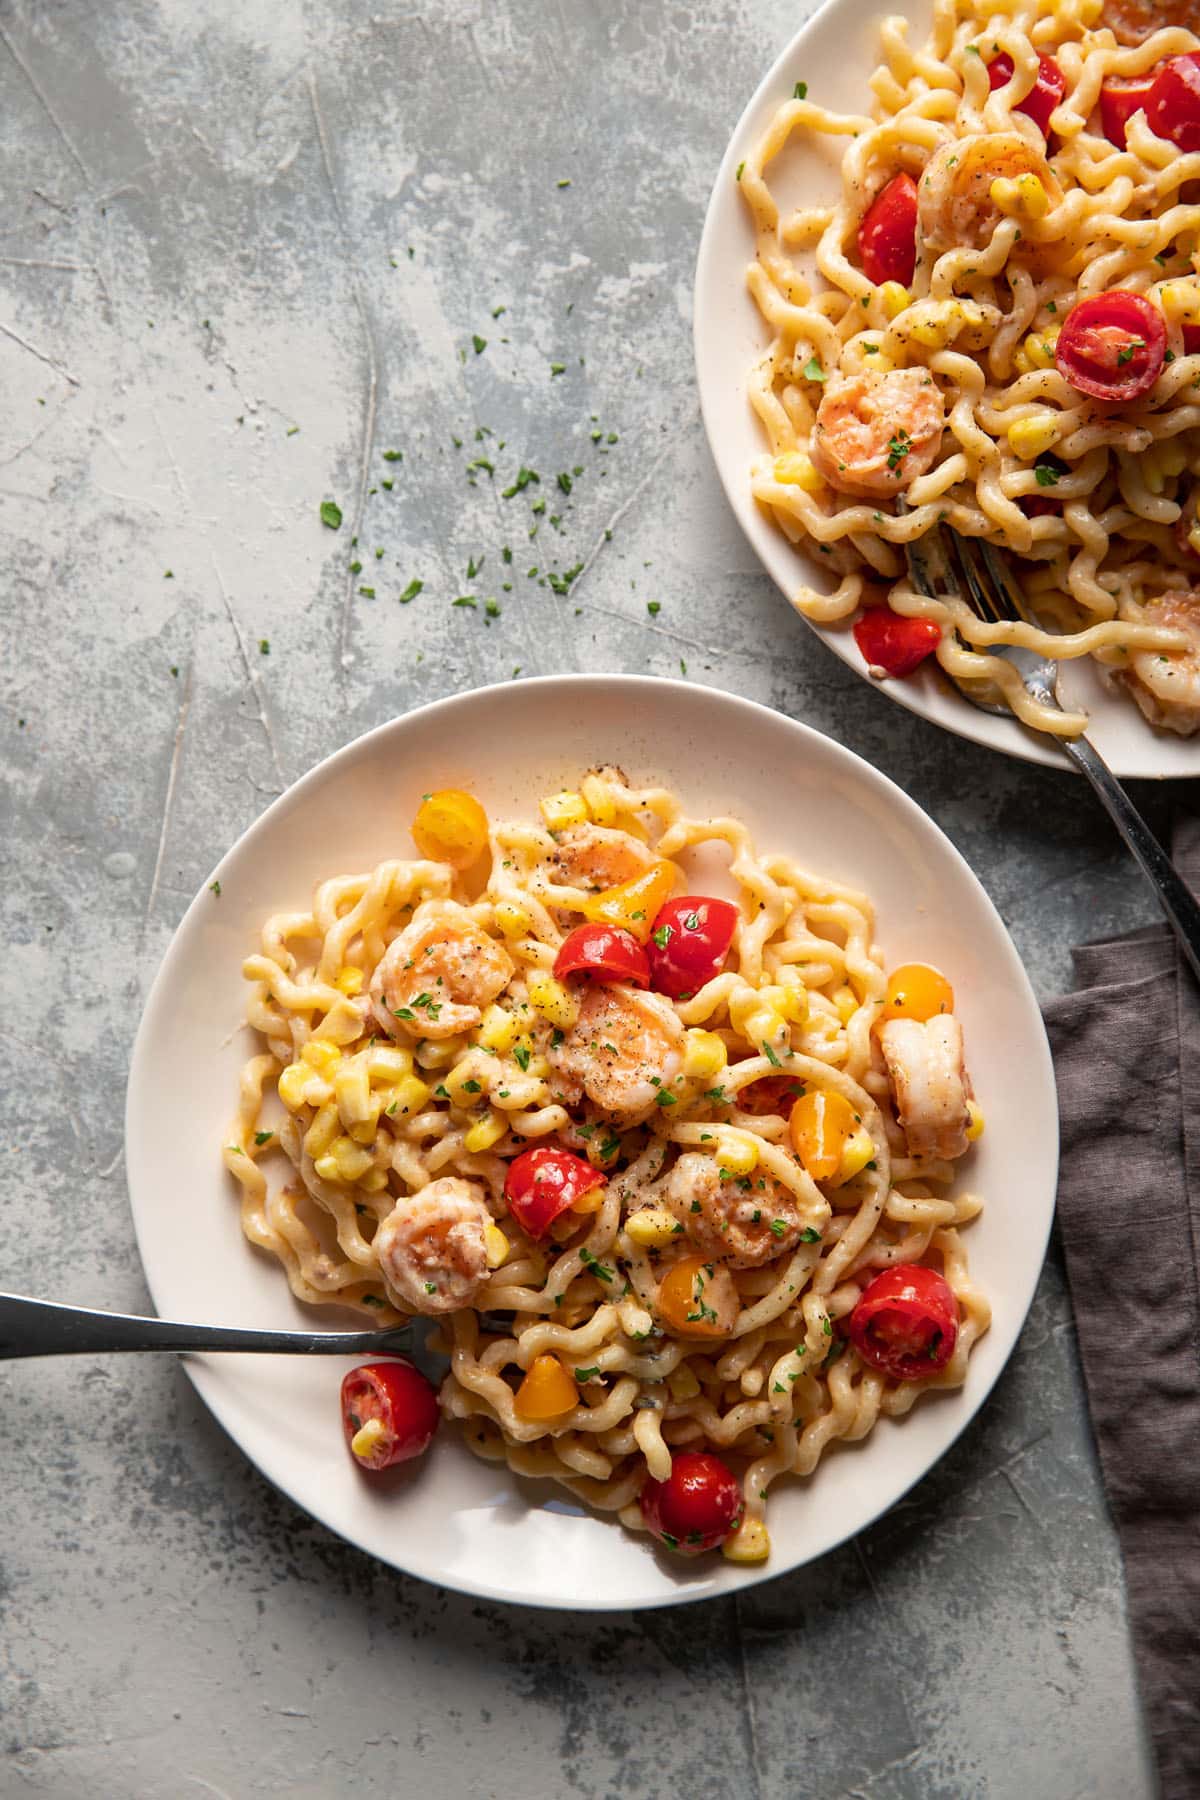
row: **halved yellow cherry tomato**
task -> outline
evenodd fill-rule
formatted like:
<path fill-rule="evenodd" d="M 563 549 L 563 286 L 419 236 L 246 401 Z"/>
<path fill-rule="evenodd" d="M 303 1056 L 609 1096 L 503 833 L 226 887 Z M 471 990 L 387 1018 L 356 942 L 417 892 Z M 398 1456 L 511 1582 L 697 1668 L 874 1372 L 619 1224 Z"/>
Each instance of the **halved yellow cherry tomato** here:
<path fill-rule="evenodd" d="M 678 872 L 671 862 L 659 859 L 643 872 L 630 880 L 591 896 L 583 908 L 585 917 L 593 922 L 617 926 L 627 931 L 643 944 L 649 940 L 657 914 L 674 887 Z"/>
<path fill-rule="evenodd" d="M 952 986 L 940 971 L 931 965 L 916 963 L 899 967 L 890 976 L 883 1010 L 879 1020 L 880 1026 L 891 1019 L 903 1018 L 923 1023 L 940 1014 L 953 1012 L 954 994 Z"/>
<path fill-rule="evenodd" d="M 487 815 L 475 796 L 461 790 L 441 790 L 426 797 L 418 811 L 412 825 L 412 837 L 423 857 L 446 863 L 460 873 L 469 868 L 480 858 L 487 846 L 489 831 Z"/>
<path fill-rule="evenodd" d="M 833 1090 L 809 1089 L 796 1100 L 791 1110 L 789 1124 L 792 1144 L 805 1170 L 814 1181 L 828 1180 L 838 1172 L 845 1144 L 858 1124 L 850 1102 Z"/>
<path fill-rule="evenodd" d="M 578 1401 L 578 1389 L 574 1378 L 554 1355 L 546 1353 L 536 1357 L 516 1393 L 514 1404 L 516 1412 L 524 1419 L 538 1421 L 556 1418 L 571 1410 Z"/>
<path fill-rule="evenodd" d="M 713 1265 L 697 1255 L 684 1258 L 670 1268 L 660 1283 L 655 1304 L 659 1317 L 668 1330 L 677 1335 L 711 1338 L 728 1337 L 734 1320 L 724 1316 L 729 1311 L 725 1296 L 707 1291 L 717 1278 Z M 729 1286 L 729 1274 L 723 1270 L 724 1286 Z M 720 1297 L 723 1304 L 714 1306 L 710 1302 Z"/>

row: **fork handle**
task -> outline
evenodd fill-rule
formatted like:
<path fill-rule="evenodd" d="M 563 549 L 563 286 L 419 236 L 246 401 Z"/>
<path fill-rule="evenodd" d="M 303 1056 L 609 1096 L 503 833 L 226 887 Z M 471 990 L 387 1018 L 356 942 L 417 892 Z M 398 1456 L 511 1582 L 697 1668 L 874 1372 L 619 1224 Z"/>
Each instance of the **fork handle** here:
<path fill-rule="evenodd" d="M 1088 779 L 1121 836 L 1155 890 L 1161 906 L 1178 939 L 1180 947 L 1198 982 L 1200 982 L 1200 903 L 1178 873 L 1145 820 L 1105 762 L 1085 737 L 1059 739 L 1060 746 Z"/>
<path fill-rule="evenodd" d="M 255 1330 L 175 1323 L 159 1319 L 95 1311 L 9 1294 L 0 1294 L 0 1359 L 61 1354 L 124 1351 L 216 1351 L 319 1354 L 368 1354 L 411 1348 L 411 1335 L 407 1326 L 380 1332 L 318 1333 Z"/>

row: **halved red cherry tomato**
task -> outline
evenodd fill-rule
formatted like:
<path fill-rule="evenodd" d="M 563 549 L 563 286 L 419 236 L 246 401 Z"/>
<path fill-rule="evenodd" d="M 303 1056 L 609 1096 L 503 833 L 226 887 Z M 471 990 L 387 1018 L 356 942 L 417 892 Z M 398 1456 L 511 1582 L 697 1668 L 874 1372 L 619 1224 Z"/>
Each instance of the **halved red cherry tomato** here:
<path fill-rule="evenodd" d="M 575 974 L 583 974 L 609 981 L 626 981 L 643 988 L 650 986 L 650 968 L 646 952 L 630 933 L 621 928 L 598 923 L 585 923 L 572 930 L 565 939 L 556 957 L 553 973 L 560 978 Z"/>
<path fill-rule="evenodd" d="M 1079 392 L 1106 403 L 1126 403 L 1145 395 L 1153 386 L 1163 366 L 1167 347 L 1165 322 L 1162 313 L 1145 297 L 1130 290 L 1116 289 L 1080 301 L 1067 315 L 1055 347 L 1055 363 L 1061 375 Z"/>
<path fill-rule="evenodd" d="M 1100 94 L 1100 118 L 1103 135 L 1118 148 L 1126 149 L 1128 124 L 1135 113 L 1146 109 L 1155 80 L 1155 73 L 1151 71 L 1132 79 L 1110 78 L 1103 83 Z"/>
<path fill-rule="evenodd" d="M 345 1439 L 357 1463 L 367 1470 L 378 1471 L 424 1454 L 434 1434 L 440 1418 L 436 1389 L 410 1361 L 399 1359 L 359 1366 L 344 1377 L 341 1387 L 341 1404 Z"/>
<path fill-rule="evenodd" d="M 903 1264 L 884 1270 L 868 1284 L 847 1321 L 850 1339 L 864 1361 L 885 1374 L 901 1380 L 919 1379 L 939 1372 L 951 1358 L 958 1334 L 958 1309 L 954 1293 L 942 1275 L 921 1265 Z"/>
<path fill-rule="evenodd" d="M 916 233 L 918 213 L 917 185 L 913 177 L 904 171 L 892 178 L 875 198 L 861 222 L 858 233 L 858 248 L 863 271 L 871 282 L 878 285 L 892 280 L 907 286 L 913 278 L 916 259 Z"/>
<path fill-rule="evenodd" d="M 647 948 L 650 963 L 652 988 L 677 1000 L 691 995 L 722 970 L 739 918 L 738 907 L 725 900 L 703 896 L 687 895 L 667 900 L 657 913 Z"/>
<path fill-rule="evenodd" d="M 606 1183 L 606 1177 L 585 1160 L 558 1146 L 542 1145 L 523 1152 L 510 1163 L 506 1174 L 504 1193 L 512 1215 L 531 1238 L 541 1239 L 560 1215 L 573 1207 L 579 1198 Z"/>
<path fill-rule="evenodd" d="M 788 1119 L 795 1100 L 800 1097 L 805 1085 L 796 1078 L 781 1075 L 761 1078 L 740 1089 L 735 1102 L 740 1110 L 755 1116 L 774 1114 Z"/>
<path fill-rule="evenodd" d="M 639 1498 L 643 1518 L 650 1532 L 671 1549 L 685 1556 L 699 1555 L 720 1545 L 739 1526 L 745 1506 L 741 1486 L 729 1467 L 717 1456 L 704 1452 L 683 1452 L 673 1455 L 671 1473 L 665 1482 L 646 1481 Z"/>
<path fill-rule="evenodd" d="M 1157 72 L 1146 105 L 1147 123 L 1156 135 L 1173 143 L 1185 154 L 1200 150 L 1200 53 L 1189 53 L 1168 59 Z"/>
<path fill-rule="evenodd" d="M 1044 136 L 1049 137 L 1051 115 L 1065 94 L 1066 78 L 1061 68 L 1051 56 L 1043 54 L 1039 56 L 1038 77 L 1029 94 L 1013 109 L 1032 119 Z M 1014 60 L 1005 52 L 1001 52 L 988 66 L 990 85 L 993 91 L 1006 84 L 1012 77 L 1014 70 Z"/>
<path fill-rule="evenodd" d="M 888 676 L 904 676 L 913 671 L 937 646 L 941 638 L 941 627 L 932 620 L 904 617 L 885 605 L 866 610 L 854 624 L 853 636 L 868 665 L 883 668 Z"/>

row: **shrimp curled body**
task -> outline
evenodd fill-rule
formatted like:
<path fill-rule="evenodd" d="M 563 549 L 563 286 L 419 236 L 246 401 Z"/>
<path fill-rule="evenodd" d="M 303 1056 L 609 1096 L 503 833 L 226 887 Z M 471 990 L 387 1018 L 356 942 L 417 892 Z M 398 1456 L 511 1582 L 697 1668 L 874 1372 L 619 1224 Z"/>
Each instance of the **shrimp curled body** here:
<path fill-rule="evenodd" d="M 1187 737 L 1200 729 L 1200 590 L 1166 592 L 1145 603 L 1144 612 L 1149 622 L 1186 633 L 1190 647 L 1182 653 L 1144 651 L 1131 654 L 1125 679 L 1140 709 L 1151 722 Z"/>
<path fill-rule="evenodd" d="M 718 1159 L 708 1154 L 689 1152 L 678 1157 L 664 1190 L 664 1200 L 698 1249 L 718 1261 L 737 1268 L 756 1267 L 780 1257 L 799 1242 L 807 1222 L 798 1213 L 794 1197 L 772 1177 L 723 1178 Z"/>
<path fill-rule="evenodd" d="M 892 1087 L 898 1119 L 913 1157 L 951 1160 L 965 1153 L 969 1140 L 971 1084 L 965 1068 L 961 1025 L 953 1014 L 941 1014 L 922 1024 L 910 1019 L 889 1020 L 880 1030 L 879 1039 Z"/>
<path fill-rule="evenodd" d="M 563 1084 L 568 1105 L 583 1092 L 598 1110 L 622 1126 L 639 1122 L 657 1105 L 659 1093 L 675 1078 L 681 1067 L 684 1030 L 672 1005 L 660 996 L 619 985 L 594 985 L 583 1000 L 577 1022 L 559 1045 L 547 1053 Z"/>
<path fill-rule="evenodd" d="M 940 390 L 925 370 L 907 369 L 885 373 L 868 372 L 831 383 L 819 406 L 811 441 L 811 460 L 827 482 L 842 492 L 876 498 L 895 496 L 933 465 L 941 445 L 944 428 L 944 402 Z"/>
<path fill-rule="evenodd" d="M 393 940 L 377 966 L 369 989 L 374 1016 L 393 1038 L 445 1039 L 480 1024 L 483 1009 L 509 984 L 515 968 L 505 948 L 481 929 L 466 910 L 450 900 L 431 900 L 418 906 L 409 925 Z"/>
<path fill-rule="evenodd" d="M 485 1234 L 491 1220 L 480 1185 L 460 1178 L 442 1177 L 400 1200 L 379 1225 L 374 1241 L 386 1286 L 399 1307 L 423 1315 L 441 1314 L 470 1306 L 488 1274 Z"/>

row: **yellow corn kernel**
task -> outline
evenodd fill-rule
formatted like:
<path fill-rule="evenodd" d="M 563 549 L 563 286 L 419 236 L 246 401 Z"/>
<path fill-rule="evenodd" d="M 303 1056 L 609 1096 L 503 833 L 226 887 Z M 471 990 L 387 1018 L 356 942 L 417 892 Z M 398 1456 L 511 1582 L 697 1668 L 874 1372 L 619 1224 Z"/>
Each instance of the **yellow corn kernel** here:
<path fill-rule="evenodd" d="M 528 912 L 519 903 L 505 900 L 496 904 L 493 910 L 493 916 L 497 927 L 505 937 L 512 939 L 521 937 L 529 930 L 531 922 Z"/>
<path fill-rule="evenodd" d="M 875 1156 L 875 1148 L 870 1133 L 860 1125 L 847 1139 L 843 1147 L 839 1164 L 832 1185 L 840 1186 L 861 1172 Z"/>
<path fill-rule="evenodd" d="M 713 1080 L 726 1066 L 728 1059 L 727 1049 L 723 1041 L 716 1033 L 700 1029 L 689 1029 L 685 1034 L 682 1072 L 686 1079 L 705 1081 Z"/>
<path fill-rule="evenodd" d="M 718 1134 L 715 1154 L 722 1170 L 734 1176 L 742 1176 L 751 1173 L 758 1163 L 758 1145 L 752 1136 L 722 1132 Z"/>
<path fill-rule="evenodd" d="M 1104 14 L 1105 0 L 1079 0 L 1079 16 L 1081 24 L 1086 28 L 1090 28 L 1098 24 Z"/>
<path fill-rule="evenodd" d="M 482 1152 L 492 1147 L 503 1138 L 508 1129 L 508 1120 L 504 1115 L 490 1109 L 485 1117 L 470 1127 L 464 1137 L 464 1146 L 468 1153 L 474 1154 Z"/>
<path fill-rule="evenodd" d="M 1026 171 L 1015 178 L 999 177 L 991 182 L 989 194 L 992 201 L 1005 215 L 1041 219 L 1050 211 L 1050 197 L 1038 176 Z"/>
<path fill-rule="evenodd" d="M 290 1110 L 295 1110 L 304 1104 L 308 1085 L 312 1072 L 308 1066 L 302 1063 L 292 1063 L 281 1072 L 278 1082 L 278 1092 L 281 1100 Z"/>
<path fill-rule="evenodd" d="M 587 802 L 582 793 L 571 791 L 563 791 L 543 798 L 539 801 L 539 808 L 549 831 L 558 831 L 589 822 L 589 812 Z"/>
<path fill-rule="evenodd" d="M 1033 368 L 1046 371 L 1055 367 L 1055 347 L 1059 334 L 1058 328 L 1050 328 L 1039 334 L 1030 333 L 1024 341 L 1024 349 Z"/>
<path fill-rule="evenodd" d="M 966 1134 L 968 1141 L 973 1142 L 978 1140 L 983 1134 L 985 1127 L 985 1119 L 982 1111 L 974 1100 L 967 1103 L 968 1123 Z"/>
<path fill-rule="evenodd" d="M 879 291 L 886 317 L 890 320 L 899 316 L 910 304 L 910 293 L 901 283 L 893 281 L 883 283 Z"/>
<path fill-rule="evenodd" d="M 568 1030 L 577 1022 L 580 1004 L 569 989 L 552 975 L 544 971 L 531 971 L 526 982 L 529 1000 L 535 1011 L 559 1029 Z"/>
<path fill-rule="evenodd" d="M 495 1270 L 502 1266 L 508 1257 L 511 1247 L 508 1238 L 496 1223 L 489 1223 L 485 1228 L 484 1237 L 486 1260 L 489 1270 Z"/>
<path fill-rule="evenodd" d="M 582 793 L 592 820 L 597 824 L 604 827 L 613 827 L 617 820 L 617 808 L 610 794 L 607 783 L 597 774 L 589 774 L 581 781 Z"/>
<path fill-rule="evenodd" d="M 326 1153 L 315 1160 L 314 1166 L 318 1176 L 327 1181 L 347 1183 L 356 1182 L 372 1165 L 372 1155 L 348 1137 L 342 1136 L 334 1139 Z"/>
<path fill-rule="evenodd" d="M 309 1067 L 327 1078 L 331 1077 L 341 1059 L 339 1050 L 336 1045 L 322 1039 L 313 1039 L 305 1044 L 301 1052 L 301 1058 Z"/>
<path fill-rule="evenodd" d="M 847 984 L 842 984 L 834 993 L 832 997 L 835 1008 L 842 1023 L 846 1024 L 858 1009 L 859 1002 L 852 988 Z"/>
<path fill-rule="evenodd" d="M 546 1057 L 540 1054 L 530 1055 L 530 1058 L 522 1072 L 530 1078 L 536 1080 L 545 1080 L 551 1075 L 551 1065 Z"/>
<path fill-rule="evenodd" d="M 359 1008 L 347 997 L 342 997 L 332 1006 L 314 1035 L 313 1041 L 327 1048 L 350 1044 L 362 1034 L 362 1020 Z"/>
<path fill-rule="evenodd" d="M 906 335 L 925 347 L 935 350 L 943 349 L 956 337 L 964 321 L 965 313 L 961 303 L 954 299 L 942 302 L 926 302 L 912 309 L 914 316 L 911 322 L 906 321 Z"/>
<path fill-rule="evenodd" d="M 411 1073 L 413 1069 L 413 1057 L 411 1051 L 377 1043 L 363 1053 L 367 1072 L 373 1084 L 381 1085 L 390 1084 Z"/>
<path fill-rule="evenodd" d="M 387 1169 L 376 1166 L 372 1166 L 360 1179 L 359 1185 L 363 1190 L 369 1193 L 381 1192 L 387 1185 Z"/>
<path fill-rule="evenodd" d="M 390 1119 L 397 1120 L 418 1113 L 428 1102 L 431 1092 L 431 1087 L 415 1075 L 409 1074 L 400 1078 L 391 1088 L 382 1090 L 383 1110 Z"/>
<path fill-rule="evenodd" d="M 746 1517 L 740 1526 L 722 1545 L 722 1554 L 727 1560 L 739 1564 L 751 1564 L 765 1561 L 769 1556 L 771 1547 L 769 1534 L 765 1524 L 759 1520 Z"/>
<path fill-rule="evenodd" d="M 348 1132 L 353 1126 L 378 1116 L 378 1099 L 373 1104 L 369 1075 L 363 1059 L 357 1057 L 343 1061 L 334 1077 L 334 1091 L 343 1126 Z"/>
<path fill-rule="evenodd" d="M 475 1072 L 474 1065 L 469 1056 L 444 1074 L 441 1084 L 446 1090 L 452 1102 L 458 1105 L 468 1107 L 474 1105 L 482 1084 Z"/>
<path fill-rule="evenodd" d="M 315 1116 L 304 1138 L 304 1149 L 314 1161 L 328 1150 L 339 1130 L 339 1108 L 331 1101 L 322 1106 Z"/>
<path fill-rule="evenodd" d="M 1178 281 L 1165 283 L 1160 291 L 1160 302 L 1169 322 L 1200 324 L 1200 291 L 1194 283 Z"/>
<path fill-rule="evenodd" d="M 783 485 L 794 485 L 811 494 L 824 492 L 825 483 L 807 454 L 801 450 L 781 454 L 775 458 L 773 471 L 775 480 Z"/>
<path fill-rule="evenodd" d="M 701 1393 L 701 1386 L 697 1377 L 688 1364 L 684 1362 L 679 1364 L 667 1377 L 667 1386 L 674 1400 L 681 1402 L 696 1398 Z"/>
<path fill-rule="evenodd" d="M 680 1233 L 678 1221 L 665 1207 L 649 1206 L 634 1212 L 626 1221 L 625 1230 L 631 1241 L 642 1248 L 661 1248 L 671 1243 Z"/>
<path fill-rule="evenodd" d="M 353 1455 L 362 1460 L 368 1460 L 386 1434 L 386 1427 L 380 1419 L 374 1418 L 366 1421 L 352 1437 L 350 1447 Z"/>
<path fill-rule="evenodd" d="M 351 966 L 345 966 L 338 974 L 335 985 L 345 996 L 354 997 L 361 993 L 363 986 L 363 973 L 361 969 Z"/>
<path fill-rule="evenodd" d="M 520 1021 L 512 1012 L 492 1003 L 484 1012 L 477 1034 L 477 1042 L 485 1048 L 504 1054 L 511 1050 L 522 1033 Z"/>
<path fill-rule="evenodd" d="M 1008 443 L 1014 454 L 1030 462 L 1051 449 L 1058 436 L 1060 419 L 1058 413 L 1042 412 L 1017 421 L 1008 430 Z"/>

